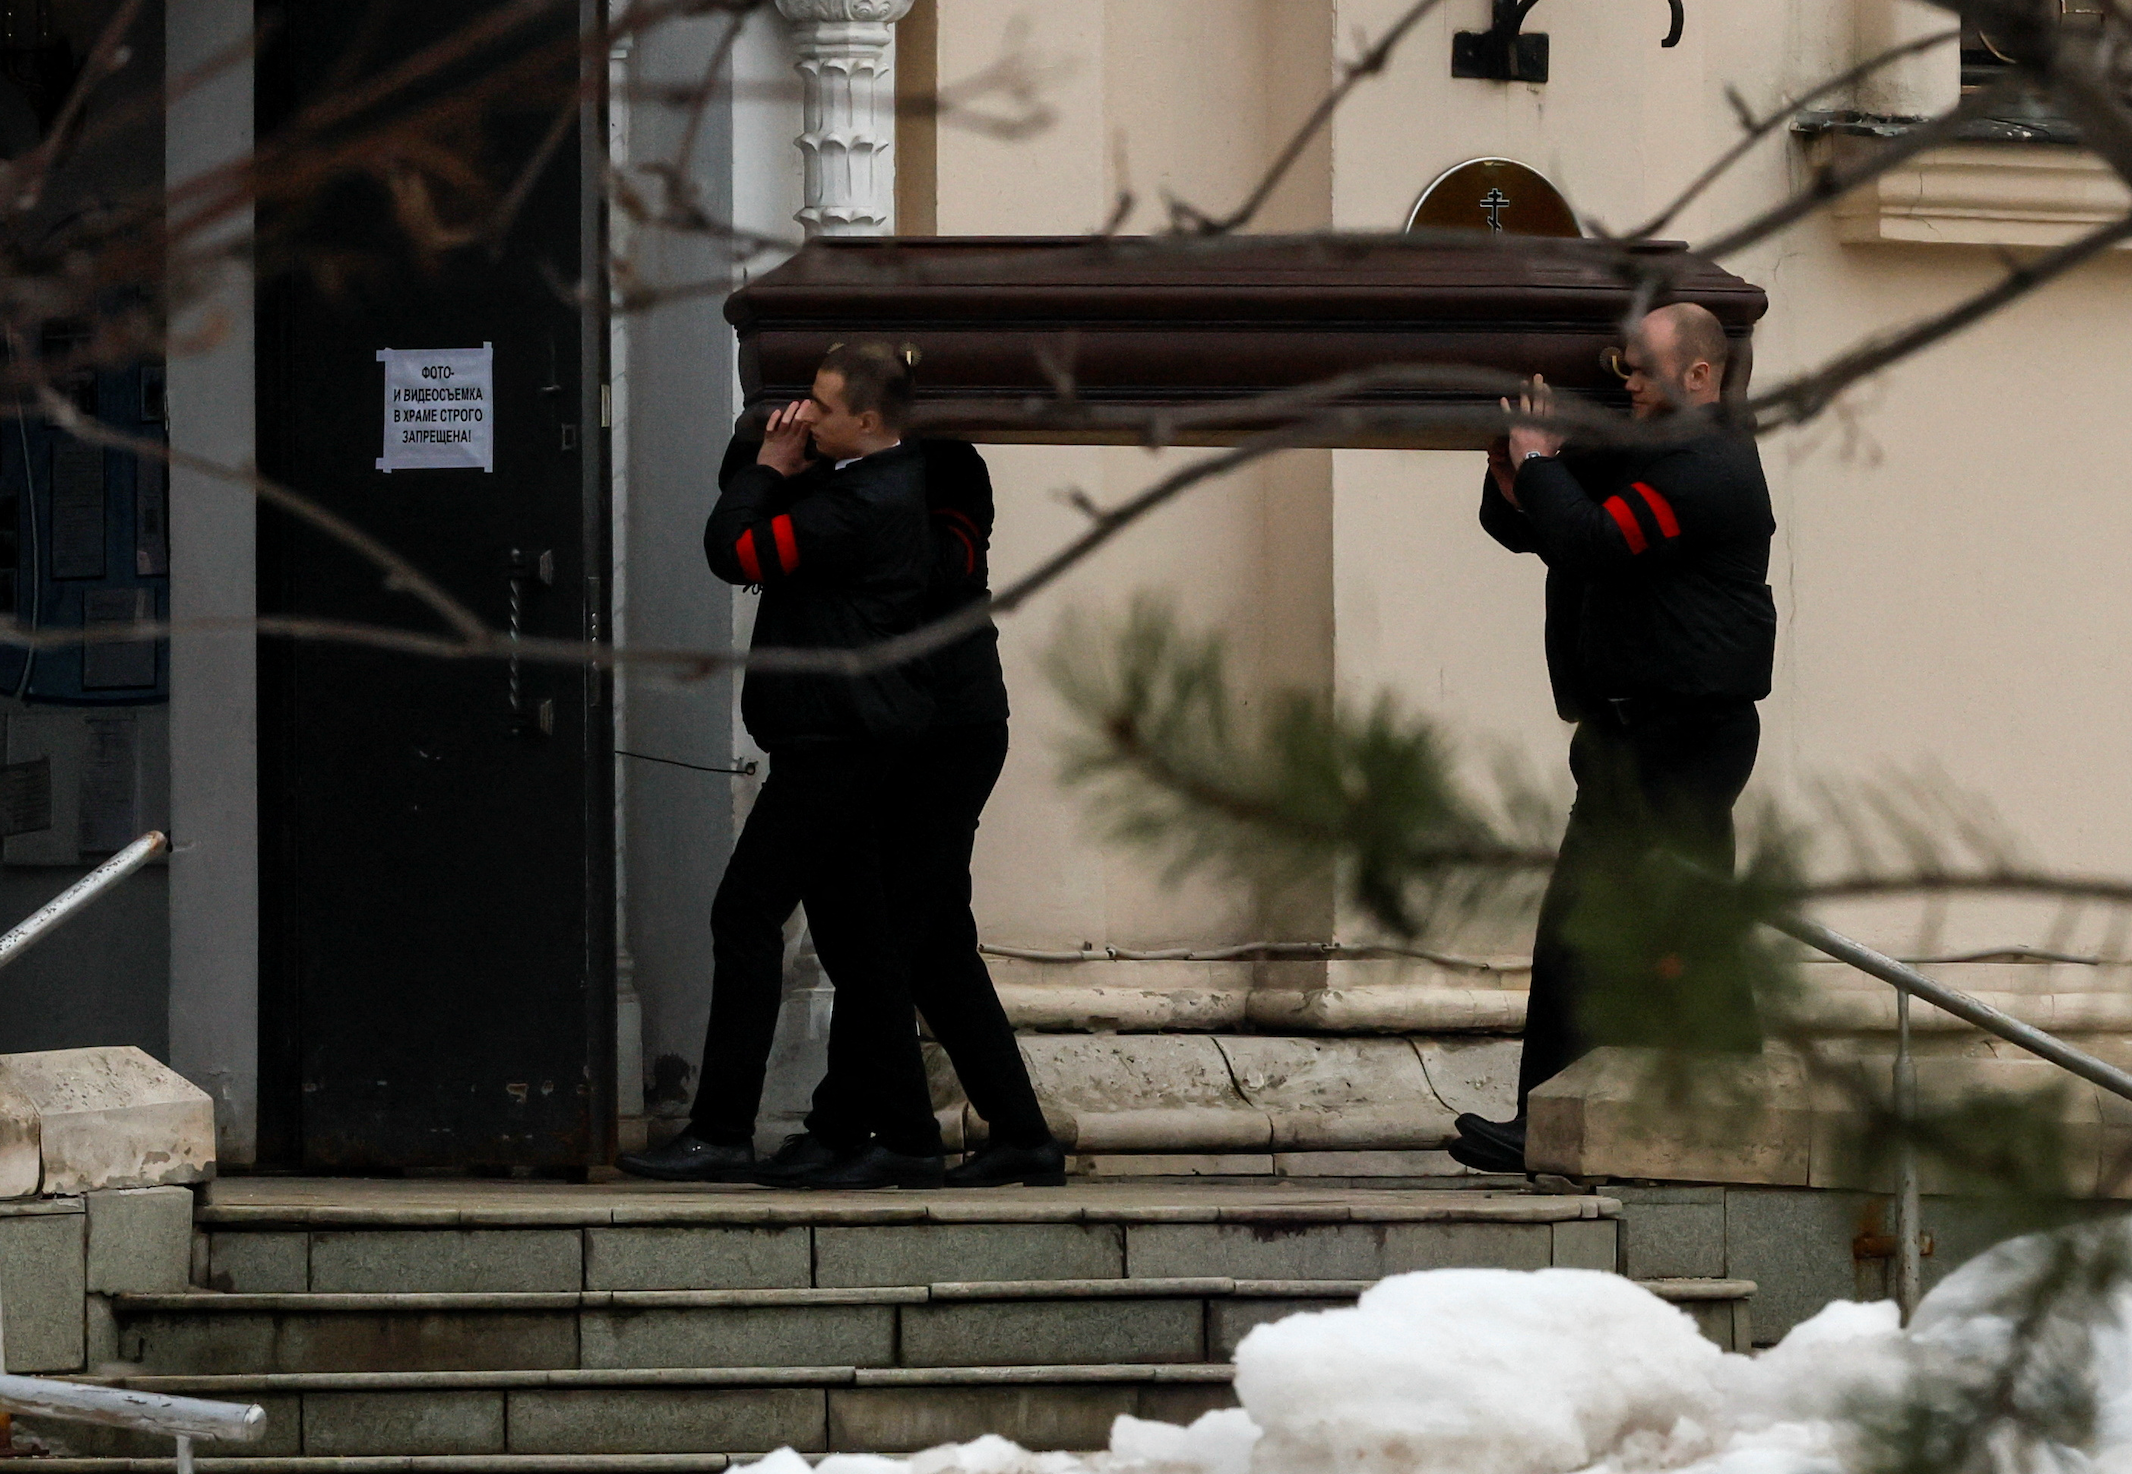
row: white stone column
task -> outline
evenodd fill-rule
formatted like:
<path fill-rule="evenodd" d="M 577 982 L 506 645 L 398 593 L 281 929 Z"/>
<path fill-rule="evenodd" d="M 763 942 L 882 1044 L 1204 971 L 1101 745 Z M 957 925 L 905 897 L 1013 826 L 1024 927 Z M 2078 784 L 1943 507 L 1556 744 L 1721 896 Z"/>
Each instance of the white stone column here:
<path fill-rule="evenodd" d="M 793 23 L 798 72 L 803 80 L 804 130 L 797 139 L 805 165 L 804 206 L 796 215 L 811 235 L 877 235 L 893 233 L 895 90 L 892 55 L 893 27 L 909 10 L 914 0 L 776 0 L 780 12 Z"/>
<path fill-rule="evenodd" d="M 253 1161 L 257 1135 L 258 873 L 256 638 L 247 625 L 256 614 L 255 505 L 250 489 L 174 465 L 170 477 L 170 616 L 173 621 L 227 620 L 237 628 L 175 635 L 171 640 L 170 1064 L 215 1099 L 219 1155 L 225 1165 Z M 205 343 L 171 359 L 166 373 L 170 449 L 237 466 L 251 463 L 255 453 L 253 286 L 248 251 L 235 249 L 211 277 L 188 284 L 187 299 L 173 313 L 170 338 Z M 253 140 L 253 64 L 242 52 L 170 102 L 166 121 L 165 178 L 173 190 L 250 153 Z M 252 0 L 173 0 L 166 12 L 166 76 L 176 80 L 241 46 L 254 34 Z M 212 242 L 240 247 L 253 228 L 248 205 L 219 226 Z"/>

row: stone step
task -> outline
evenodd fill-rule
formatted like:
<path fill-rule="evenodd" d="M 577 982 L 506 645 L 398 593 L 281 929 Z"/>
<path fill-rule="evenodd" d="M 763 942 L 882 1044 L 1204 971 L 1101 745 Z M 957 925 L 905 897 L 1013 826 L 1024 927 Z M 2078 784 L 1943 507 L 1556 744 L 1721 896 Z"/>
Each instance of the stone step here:
<path fill-rule="evenodd" d="M 846 1364 L 861 1366 L 1012 1366 L 1047 1363 L 1191 1363 L 1225 1359 L 1252 1326 L 1292 1313 L 1350 1303 L 1371 1281 L 1248 1281 L 1213 1277 L 992 1282 L 830 1289 L 464 1294 L 279 1295 L 205 1294 L 114 1296 L 115 1356 L 150 1373 L 463 1371 Z"/>
<path fill-rule="evenodd" d="M 1176 1278 L 963 1282 L 842 1289 L 450 1294 L 197 1294 L 113 1296 L 113 1357 L 151 1375 L 411 1372 L 497 1374 L 536 1371 L 842 1364 L 870 1367 L 1009 1367 L 1037 1364 L 1225 1362 L 1252 1327 L 1295 1313 L 1349 1304 L 1372 1280 L 1253 1280 Z M 1731 1350 L 1751 1345 L 1746 1304 L 1755 1287 L 1739 1280 L 1653 1281 L 1653 1291 L 1686 1307 L 1710 1338 Z"/>
<path fill-rule="evenodd" d="M 371 1201 L 209 1202 L 201 1211 L 200 1283 L 238 1293 L 567 1292 L 904 1286 L 950 1280 L 1223 1276 L 1245 1279 L 1374 1279 L 1405 1270 L 1460 1265 L 1614 1267 L 1616 1200 L 1594 1196 L 1456 1191 L 1139 1191 L 1122 1188 L 1047 1193 L 809 1194 L 749 1190 L 591 1194 L 527 1203 L 501 1196 L 446 1207 L 381 1194 Z"/>
<path fill-rule="evenodd" d="M 1109 1364 L 939 1368 L 781 1367 L 584 1371 L 193 1376 L 102 1379 L 109 1385 L 260 1404 L 268 1410 L 265 1436 L 248 1447 L 202 1447 L 255 1474 L 265 1459 L 440 1456 L 716 1455 L 788 1445 L 806 1452 L 906 1452 L 996 1432 L 1032 1448 L 1095 1448 L 1107 1445 L 1111 1421 L 1121 1413 L 1185 1423 L 1212 1408 L 1234 1404 L 1228 1365 Z M 77 1455 L 155 1459 L 170 1445 L 126 1431 L 18 1420 L 19 1426 Z"/>

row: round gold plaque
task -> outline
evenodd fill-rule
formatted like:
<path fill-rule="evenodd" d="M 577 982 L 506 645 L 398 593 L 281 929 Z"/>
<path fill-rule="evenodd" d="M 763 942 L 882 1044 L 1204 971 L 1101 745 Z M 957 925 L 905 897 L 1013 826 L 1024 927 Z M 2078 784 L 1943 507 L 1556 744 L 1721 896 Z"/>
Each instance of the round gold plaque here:
<path fill-rule="evenodd" d="M 1407 220 L 1406 229 L 1467 229 L 1528 236 L 1577 237 L 1582 234 L 1573 211 L 1557 188 L 1531 167 L 1508 159 L 1484 158 L 1463 163 L 1443 173 L 1424 191 Z"/>

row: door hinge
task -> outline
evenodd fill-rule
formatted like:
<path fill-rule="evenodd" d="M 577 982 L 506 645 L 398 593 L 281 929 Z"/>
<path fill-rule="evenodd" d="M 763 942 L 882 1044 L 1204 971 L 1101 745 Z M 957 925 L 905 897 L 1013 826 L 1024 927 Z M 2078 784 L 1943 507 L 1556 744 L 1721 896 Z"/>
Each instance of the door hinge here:
<path fill-rule="evenodd" d="M 612 383 L 602 383 L 600 387 L 601 428 L 606 429 L 612 428 Z"/>

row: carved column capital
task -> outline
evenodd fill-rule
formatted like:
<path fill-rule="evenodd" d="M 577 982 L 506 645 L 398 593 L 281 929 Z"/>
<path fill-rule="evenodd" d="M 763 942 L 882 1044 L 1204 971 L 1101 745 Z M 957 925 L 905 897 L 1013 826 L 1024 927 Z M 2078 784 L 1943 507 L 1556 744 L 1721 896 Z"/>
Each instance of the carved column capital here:
<path fill-rule="evenodd" d="M 814 235 L 872 235 L 888 233 L 893 221 L 894 76 L 890 55 L 894 24 L 907 14 L 914 0 L 775 0 L 781 13 L 793 23 L 797 68 L 803 80 L 804 130 L 797 140 L 805 165 L 804 206 L 795 217 Z"/>
<path fill-rule="evenodd" d="M 777 8 L 787 19 L 797 23 L 868 23 L 892 26 L 903 18 L 912 7 L 913 0 L 776 0 Z"/>

